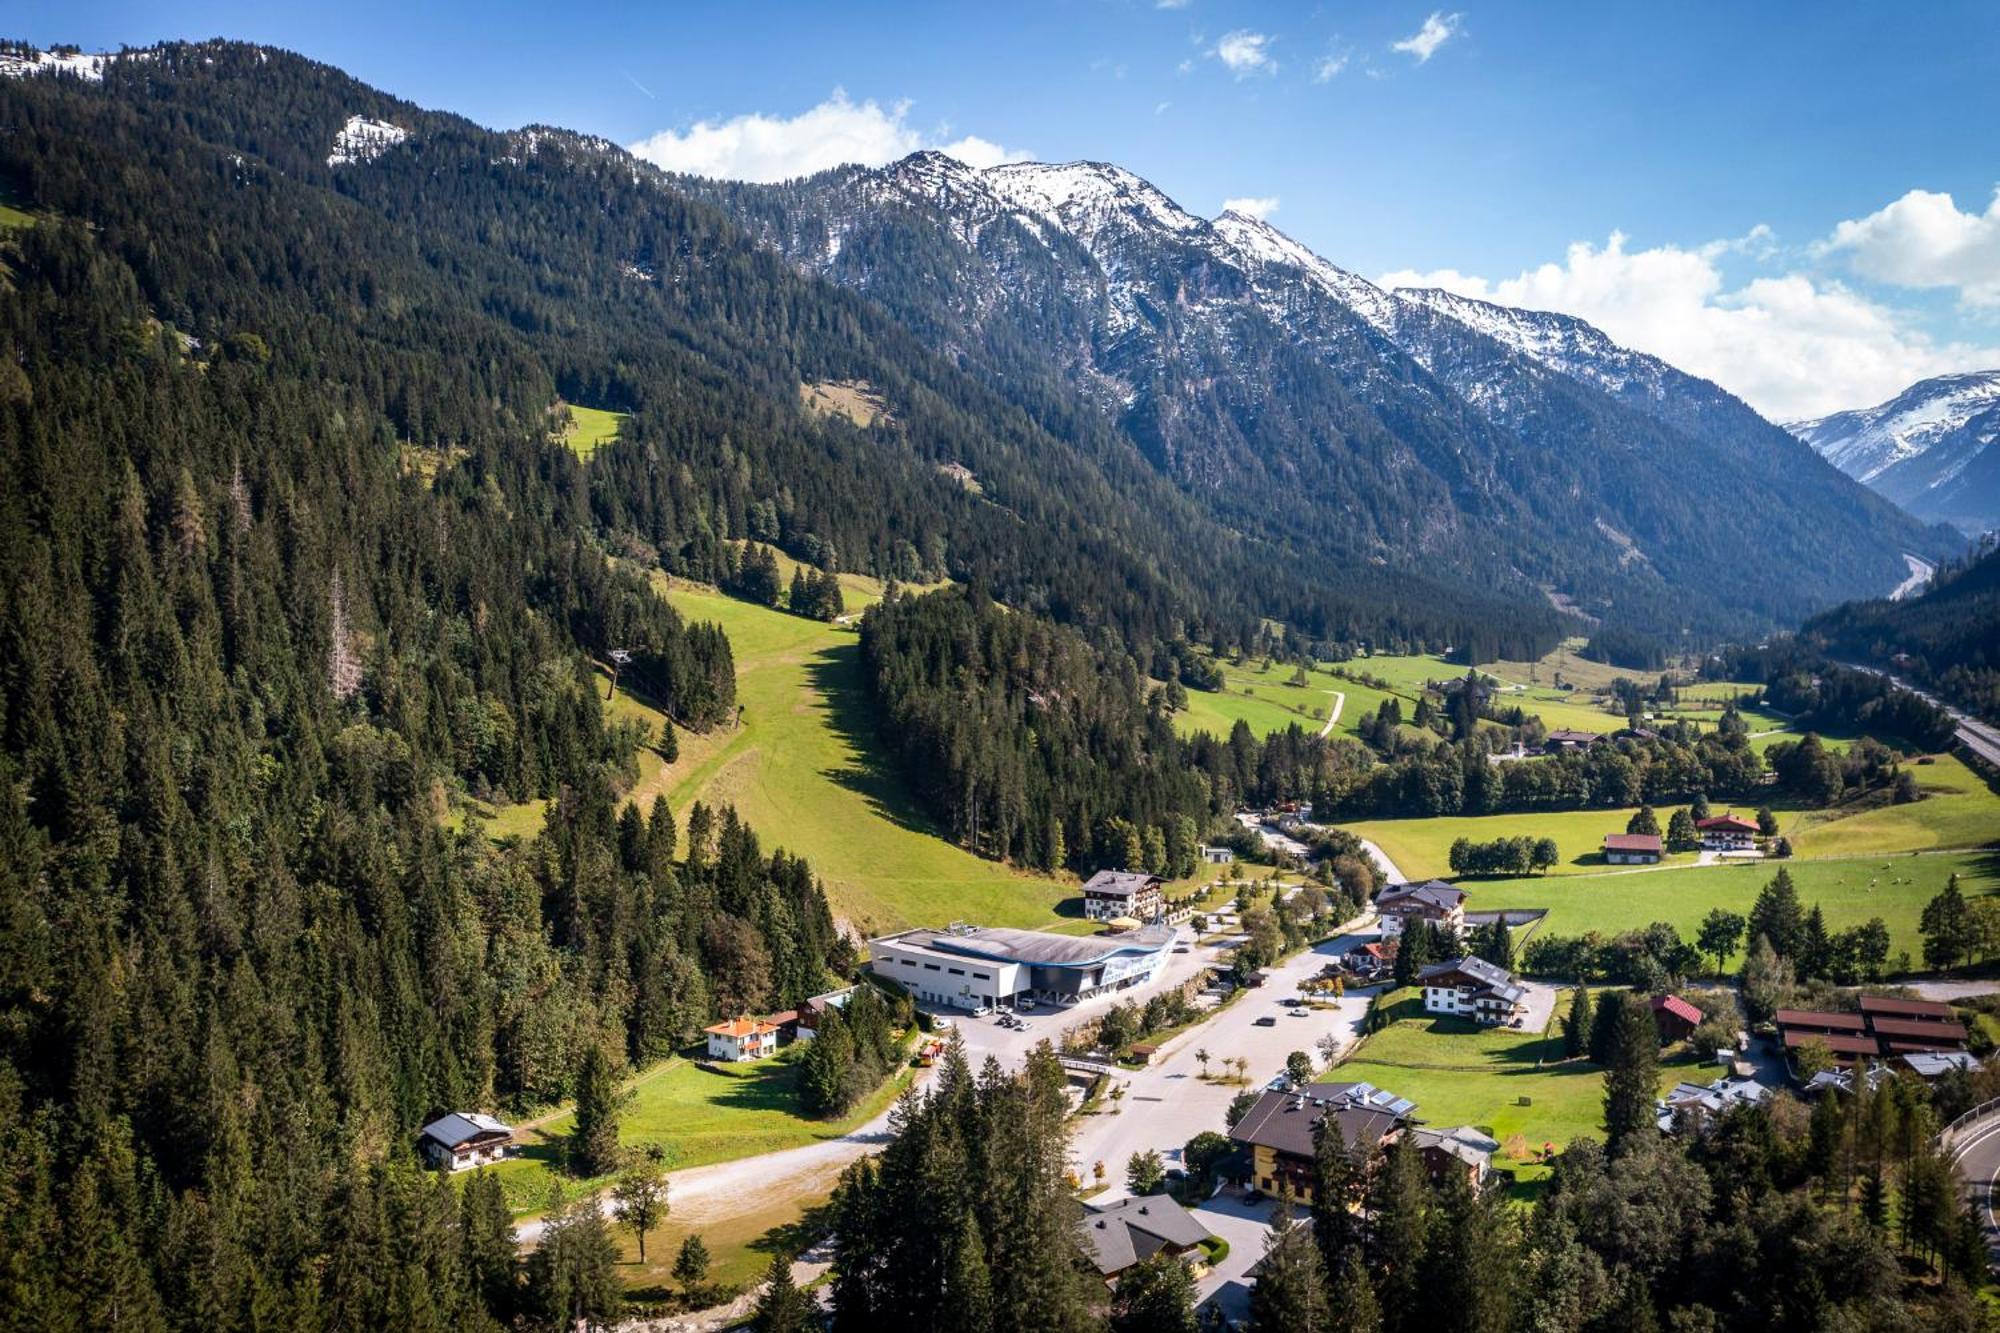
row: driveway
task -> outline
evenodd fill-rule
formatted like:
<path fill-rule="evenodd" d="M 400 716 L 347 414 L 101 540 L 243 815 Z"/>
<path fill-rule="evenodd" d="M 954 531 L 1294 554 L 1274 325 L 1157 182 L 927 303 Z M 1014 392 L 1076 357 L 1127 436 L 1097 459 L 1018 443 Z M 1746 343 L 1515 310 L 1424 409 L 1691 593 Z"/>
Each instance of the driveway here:
<path fill-rule="evenodd" d="M 1197 1283 L 1197 1304 L 1214 1303 L 1235 1327 L 1247 1321 L 1251 1282 L 1248 1271 L 1261 1260 L 1274 1204 L 1268 1197 L 1254 1204 L 1245 1201 L 1239 1192 L 1228 1189 L 1190 1212 L 1213 1234 L 1229 1242 L 1229 1254 Z M 1296 1220 L 1309 1227 L 1310 1220 L 1301 1213 Z"/>
<path fill-rule="evenodd" d="M 1317 1068 L 1324 1065 L 1316 1044 L 1329 1033 L 1339 1039 L 1343 1053 L 1356 1039 L 1376 987 L 1352 990 L 1332 1009 L 1292 1009 L 1279 1001 L 1297 994 L 1298 983 L 1319 974 L 1330 958 L 1377 937 L 1372 930 L 1341 935 L 1269 968 L 1265 985 L 1247 990 L 1217 1016 L 1168 1042 L 1148 1066 L 1129 1074 L 1123 1097 L 1076 1121 L 1070 1150 L 1080 1179 L 1091 1180 L 1096 1162 L 1104 1162 L 1110 1187 L 1099 1198 L 1106 1201 L 1125 1196 L 1125 1166 L 1132 1153 L 1157 1149 L 1170 1166 L 1180 1164 L 1182 1145 L 1204 1130 L 1226 1132 L 1226 1108 L 1239 1091 L 1258 1090 L 1283 1071 L 1288 1054 L 1299 1049 L 1309 1053 Z M 1210 1053 L 1209 1070 L 1219 1076 L 1225 1056 L 1248 1060 L 1248 1087 L 1201 1079 L 1200 1051 Z"/>

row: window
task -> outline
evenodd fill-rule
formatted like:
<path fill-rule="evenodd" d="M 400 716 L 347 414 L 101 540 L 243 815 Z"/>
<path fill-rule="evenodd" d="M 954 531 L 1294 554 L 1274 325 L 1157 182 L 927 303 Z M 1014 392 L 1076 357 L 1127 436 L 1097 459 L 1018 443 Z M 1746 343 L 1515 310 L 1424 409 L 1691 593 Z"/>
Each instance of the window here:
<path fill-rule="evenodd" d="M 965 973 L 962 968 L 952 967 L 947 969 L 951 975 L 965 976 Z"/>
<path fill-rule="evenodd" d="M 937 971 L 941 970 L 940 965 L 926 962 L 923 966 L 925 970 Z"/>
<path fill-rule="evenodd" d="M 972 975 L 976 979 L 983 981 L 989 981 L 992 979 L 990 974 L 975 971 Z"/>
<path fill-rule="evenodd" d="M 915 959 L 905 957 L 899 960 L 903 966 L 910 967 L 915 967 L 919 965 Z"/>

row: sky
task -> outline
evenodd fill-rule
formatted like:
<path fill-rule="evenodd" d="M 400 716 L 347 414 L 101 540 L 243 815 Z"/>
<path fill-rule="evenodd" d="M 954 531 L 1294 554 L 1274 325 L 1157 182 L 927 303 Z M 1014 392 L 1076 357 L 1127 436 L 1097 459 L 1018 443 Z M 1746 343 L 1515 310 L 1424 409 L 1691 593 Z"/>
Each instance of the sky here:
<path fill-rule="evenodd" d="M 2000 366 L 2000 8 L 1989 3 L 1699 3 L 1639 6 L 1457 0 L 1455 9 L 1423 3 L 1230 3 L 1225 0 L 1014 0 L 1010 3 L 515 4 L 505 0 L 345 0 L 338 6 L 219 0 L 13 0 L 0 35 L 97 49 L 211 35 L 269 42 L 324 60 L 403 98 L 501 128 L 541 122 L 601 134 L 673 169 L 764 180 L 936 146 L 971 161 L 1103 159 L 1148 178 L 1191 211 L 1212 217 L 1228 203 L 1258 213 L 1336 264 L 1381 282 L 1427 286 L 1588 318 L 1617 339 L 1716 380 L 1781 421 L 1878 402 L 1928 374 Z"/>

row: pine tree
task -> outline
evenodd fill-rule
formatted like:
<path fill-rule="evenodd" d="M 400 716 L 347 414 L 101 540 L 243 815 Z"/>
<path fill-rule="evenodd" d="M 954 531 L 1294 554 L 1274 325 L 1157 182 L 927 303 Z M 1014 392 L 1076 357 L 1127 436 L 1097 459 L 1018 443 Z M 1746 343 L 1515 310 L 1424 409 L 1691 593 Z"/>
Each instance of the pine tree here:
<path fill-rule="evenodd" d="M 1748 932 L 1751 939 L 1765 938 L 1781 959 L 1794 959 L 1800 946 L 1804 919 L 1796 888 L 1788 870 L 1781 866 L 1773 878 L 1760 893 L 1749 916 Z"/>
<path fill-rule="evenodd" d="M 627 1096 L 620 1090 L 617 1071 L 599 1043 L 589 1042 L 578 1070 L 573 1124 L 568 1146 L 573 1171 L 582 1177 L 598 1176 L 615 1169 L 620 1155 L 618 1121 Z"/>
<path fill-rule="evenodd" d="M 1343 1333 L 1381 1333 L 1382 1325 L 1381 1311 L 1365 1265 L 1358 1251 L 1350 1251 L 1343 1265 L 1336 1273 L 1331 1287 L 1329 1304 L 1331 1319 L 1330 1327 Z"/>
<path fill-rule="evenodd" d="M 706 1281 L 711 1262 L 709 1252 L 700 1234 L 690 1234 L 683 1242 L 677 1254 L 672 1271 L 673 1278 L 681 1285 L 683 1292 L 691 1297 L 702 1288 Z"/>
<path fill-rule="evenodd" d="M 1131 1266 L 1120 1275 L 1112 1297 L 1109 1325 L 1111 1333 L 1198 1333 L 1199 1327 L 1195 1312 L 1196 1284 L 1187 1263 L 1172 1255 L 1160 1252 Z"/>
<path fill-rule="evenodd" d="M 1659 1036 L 1651 1011 L 1638 995 L 1621 995 L 1613 1029 L 1609 1062 L 1605 1075 L 1605 1121 L 1608 1149 L 1615 1155 L 1651 1139 L 1656 1132 Z"/>
<path fill-rule="evenodd" d="M 1423 1290 L 1422 1269 L 1429 1242 L 1430 1214 L 1430 1189 L 1419 1151 L 1408 1135 L 1399 1137 L 1370 1176 L 1370 1238 L 1371 1266 L 1378 1275 L 1377 1287 L 1383 1327 L 1390 1333 L 1410 1333 L 1421 1326 L 1430 1307 Z"/>
<path fill-rule="evenodd" d="M 756 1303 L 750 1326 L 757 1333 L 809 1333 L 813 1326 L 811 1301 L 796 1285 L 791 1272 L 793 1260 L 791 1255 L 781 1250 L 774 1255 L 768 1268 L 764 1285 Z"/>
<path fill-rule="evenodd" d="M 1281 1202 L 1274 1211 L 1258 1275 L 1250 1293 L 1249 1320 L 1252 1333 L 1331 1333 L 1325 1274 L 1319 1254 L 1308 1232 L 1294 1223 L 1289 1209 Z"/>
<path fill-rule="evenodd" d="M 1314 1238 L 1320 1250 L 1324 1269 L 1330 1273 L 1342 1272 L 1349 1255 L 1360 1248 L 1360 1221 L 1355 1211 L 1360 1202 L 1361 1175 L 1336 1116 L 1323 1115 L 1314 1126 L 1313 1200 L 1311 1211 Z"/>
<path fill-rule="evenodd" d="M 1573 989 L 1571 1005 L 1563 1024 L 1565 1058 L 1576 1059 L 1589 1053 L 1592 1045 L 1593 1019 L 1592 997 L 1587 985 L 1579 984 Z"/>

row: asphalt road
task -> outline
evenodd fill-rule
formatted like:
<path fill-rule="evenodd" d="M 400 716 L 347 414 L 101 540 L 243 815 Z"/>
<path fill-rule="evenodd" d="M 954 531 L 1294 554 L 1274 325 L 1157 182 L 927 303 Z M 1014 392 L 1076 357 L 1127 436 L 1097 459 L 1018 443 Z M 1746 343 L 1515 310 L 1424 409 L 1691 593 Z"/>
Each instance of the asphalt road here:
<path fill-rule="evenodd" d="M 1989 764 L 2000 768 L 2000 730 L 1973 717 L 1889 672 L 1876 668 L 1852 663 L 1844 664 L 1869 673 L 1886 677 L 1894 683 L 1946 711 L 1957 724 L 1957 741 Z"/>
<path fill-rule="evenodd" d="M 2000 1111 L 1959 1135 L 1956 1161 L 1964 1180 L 1967 1197 L 1982 1222 L 1990 1251 L 2000 1256 L 2000 1222 L 1995 1213 L 1996 1176 L 2000 1176 Z"/>

